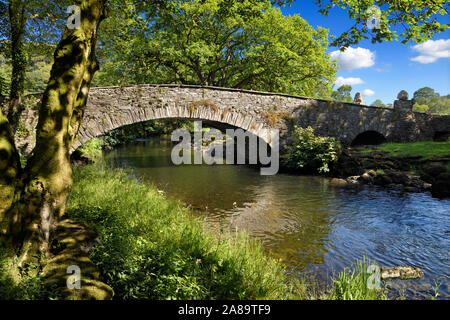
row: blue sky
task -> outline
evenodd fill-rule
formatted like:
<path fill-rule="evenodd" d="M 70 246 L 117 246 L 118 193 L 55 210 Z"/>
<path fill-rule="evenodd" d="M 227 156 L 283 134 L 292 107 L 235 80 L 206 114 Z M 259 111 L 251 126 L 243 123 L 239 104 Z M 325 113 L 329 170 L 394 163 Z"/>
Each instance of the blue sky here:
<path fill-rule="evenodd" d="M 431 40 L 439 42 L 429 42 L 424 45 L 414 48 L 417 44 L 413 42 L 403 45 L 400 41 L 386 42 L 379 44 L 372 44 L 369 39 L 362 41 L 344 54 L 334 53 L 342 66 L 337 75 L 342 83 L 350 82 L 357 83 L 363 81 L 364 83 L 353 85 L 353 95 L 357 92 L 367 93 L 364 97 L 365 103 L 369 104 L 380 98 L 385 104 L 392 103 L 396 98 L 399 91 L 406 90 L 412 96 L 417 89 L 428 86 L 434 89 L 442 95 L 450 94 L 450 30 L 437 35 Z M 282 8 L 283 13 L 287 15 L 298 14 L 314 27 L 321 26 L 330 30 L 330 35 L 338 35 L 347 30 L 353 23 L 344 10 L 337 8 L 331 10 L 330 15 L 326 17 L 320 14 L 314 0 L 297 0 L 289 7 Z M 450 23 L 450 16 L 442 18 L 441 23 Z M 339 49 L 335 47 L 329 47 L 329 53 Z M 445 57 L 435 59 L 440 56 Z"/>

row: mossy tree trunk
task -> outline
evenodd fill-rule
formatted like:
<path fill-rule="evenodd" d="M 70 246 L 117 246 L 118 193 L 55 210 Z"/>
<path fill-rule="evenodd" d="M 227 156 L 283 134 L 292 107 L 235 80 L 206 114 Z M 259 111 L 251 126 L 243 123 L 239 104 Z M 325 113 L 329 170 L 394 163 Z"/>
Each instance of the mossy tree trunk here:
<path fill-rule="evenodd" d="M 10 33 L 11 47 L 12 69 L 9 106 L 7 117 L 14 133 L 19 120 L 22 109 L 21 97 L 23 93 L 25 80 L 26 69 L 28 62 L 28 56 L 24 46 L 23 41 L 25 30 L 26 16 L 25 18 L 26 1 L 18 0 L 10 0 L 9 5 Z"/>
<path fill-rule="evenodd" d="M 72 173 L 70 163 L 69 152 L 83 116 L 91 80 L 98 67 L 95 55 L 97 32 L 100 23 L 106 16 L 106 0 L 81 0 L 74 3 L 81 8 L 81 24 L 79 28 L 73 29 L 66 29 L 55 51 L 54 62 L 48 84 L 43 96 L 36 133 L 36 145 L 32 155 L 19 179 L 15 180 L 15 193 L 13 205 L 3 214 L 4 236 L 4 241 L 15 249 L 19 256 L 21 263 L 28 262 L 38 262 L 41 254 L 48 254 L 49 244 L 54 227 L 64 213 L 66 204 L 72 185 Z M 12 153 L 16 152 L 12 140 L 9 149 Z M 11 159 L 16 159 L 17 155 L 10 155 Z M 4 153 L 2 147 L 0 154 Z"/>
<path fill-rule="evenodd" d="M 5 214 L 12 203 L 15 189 L 21 169 L 19 154 L 15 147 L 13 134 L 7 118 L 0 109 L 0 235 L 5 235 L 8 229 L 7 224 L 5 221 Z"/>

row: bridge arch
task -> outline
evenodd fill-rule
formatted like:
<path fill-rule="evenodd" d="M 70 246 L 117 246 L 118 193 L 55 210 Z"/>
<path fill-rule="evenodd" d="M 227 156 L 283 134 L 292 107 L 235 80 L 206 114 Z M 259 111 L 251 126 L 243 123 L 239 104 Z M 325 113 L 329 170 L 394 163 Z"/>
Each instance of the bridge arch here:
<path fill-rule="evenodd" d="M 161 120 L 165 119 L 201 121 L 212 127 L 220 129 L 242 129 L 251 133 L 270 145 L 272 144 L 270 133 L 271 129 L 265 123 L 263 118 L 257 117 L 227 108 L 220 108 L 209 100 L 197 100 L 187 103 L 179 103 L 167 104 L 162 107 L 144 108 L 127 106 L 118 108 L 117 112 L 110 112 L 98 113 L 94 116 L 86 115 L 82 125 L 78 132 L 77 139 L 73 146 L 72 151 L 93 138 L 101 136 L 112 130 L 129 125 L 154 120 Z M 115 106 L 110 106 L 102 105 L 109 109 Z"/>
<path fill-rule="evenodd" d="M 359 134 L 353 139 L 351 144 L 352 146 L 365 145 L 378 145 L 387 142 L 387 140 L 385 136 L 379 132 L 374 130 L 368 130 Z"/>
<path fill-rule="evenodd" d="M 436 131 L 433 138 L 433 141 L 438 142 L 445 142 L 450 140 L 450 130 L 448 131 Z"/>

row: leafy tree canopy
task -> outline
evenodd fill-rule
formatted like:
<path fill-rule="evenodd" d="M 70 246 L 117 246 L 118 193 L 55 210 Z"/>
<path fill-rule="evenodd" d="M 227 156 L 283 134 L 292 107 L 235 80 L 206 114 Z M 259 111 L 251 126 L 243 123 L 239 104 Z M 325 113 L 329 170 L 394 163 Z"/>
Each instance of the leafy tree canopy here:
<path fill-rule="evenodd" d="M 372 106 L 379 107 L 383 107 L 383 108 L 387 106 L 379 99 L 375 100 L 371 105 Z"/>
<path fill-rule="evenodd" d="M 339 36 L 333 38 L 332 46 L 338 46 L 344 48 L 357 43 L 364 39 L 371 39 L 372 43 L 377 43 L 384 41 L 401 40 L 403 44 L 413 41 L 419 43 L 430 39 L 434 34 L 442 32 L 449 28 L 450 24 L 441 24 L 438 18 L 449 14 L 450 8 L 450 3 L 446 0 L 421 0 L 419 1 L 405 0 L 316 0 L 322 14 L 327 16 L 332 8 L 339 8 L 347 10 L 349 17 L 354 20 L 354 24 L 350 29 Z M 367 22 L 371 19 L 373 27 L 375 24 L 373 18 L 379 17 L 379 28 L 372 28 Z M 381 9 L 378 12 L 370 8 L 375 5 Z"/>
<path fill-rule="evenodd" d="M 9 9 L 12 8 L 21 16 L 19 18 L 23 24 L 24 40 L 31 42 L 56 42 L 60 37 L 64 28 L 66 21 L 70 14 L 66 12 L 68 6 L 73 5 L 73 1 L 67 0 L 35 0 L 31 1 L 27 0 L 0 0 L 0 40 L 10 39 L 11 22 Z"/>
<path fill-rule="evenodd" d="M 101 37 L 101 58 L 105 62 L 103 72 L 99 74 L 97 84 L 108 85 L 116 85 L 122 83 L 171 83 L 203 85 L 249 89 L 309 96 L 329 96 L 336 72 L 336 66 L 326 51 L 328 44 L 328 31 L 320 27 L 314 29 L 298 15 L 284 16 L 279 8 L 273 7 L 269 1 L 235 1 L 225 14 L 222 5 L 229 2 L 225 0 L 178 0 L 167 3 L 156 12 L 152 4 L 143 4 L 137 5 L 130 0 L 125 0 L 111 8 L 110 18 L 104 22 Z"/>
<path fill-rule="evenodd" d="M 342 86 L 337 89 L 337 90 L 332 92 L 332 99 L 335 101 L 343 102 L 347 102 L 349 103 L 353 101 L 351 94 L 352 88 L 350 85 L 342 85 Z"/>

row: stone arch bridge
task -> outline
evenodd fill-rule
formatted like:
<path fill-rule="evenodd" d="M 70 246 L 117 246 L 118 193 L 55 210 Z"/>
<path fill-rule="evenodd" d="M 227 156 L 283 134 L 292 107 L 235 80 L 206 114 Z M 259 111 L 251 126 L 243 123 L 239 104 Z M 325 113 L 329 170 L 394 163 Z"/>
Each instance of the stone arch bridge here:
<path fill-rule="evenodd" d="M 376 135 L 384 141 L 393 142 L 431 141 L 440 136 L 447 136 L 450 132 L 450 116 L 434 116 L 423 113 L 414 113 L 403 106 L 412 104 L 410 100 L 396 101 L 394 109 L 373 107 L 351 103 L 344 103 L 280 94 L 234 89 L 185 85 L 134 85 L 136 86 L 91 88 L 83 122 L 78 134 L 74 149 L 95 137 L 100 136 L 116 128 L 135 123 L 158 119 L 195 119 L 202 120 L 212 126 L 221 129 L 229 127 L 245 129 L 269 142 L 264 133 L 267 129 L 279 129 L 281 134 L 281 144 L 285 141 L 294 125 L 304 127 L 311 126 L 318 135 L 335 137 L 347 146 L 365 135 Z M 37 106 L 35 109 L 27 108 L 22 115 L 22 122 L 32 134 L 38 119 Z M 33 135 L 17 137 L 17 145 L 25 153 L 30 152 L 34 146 Z"/>

